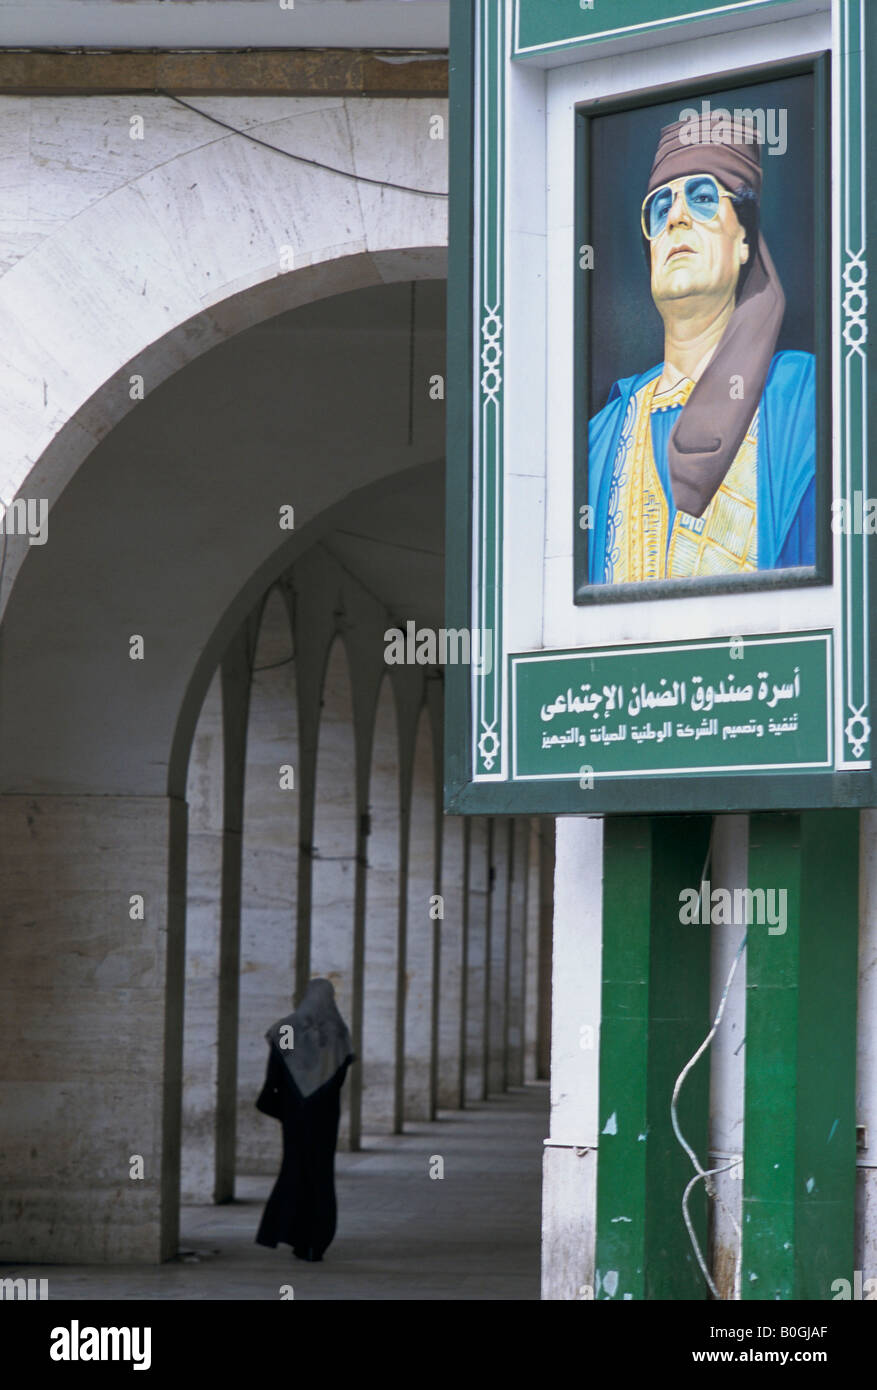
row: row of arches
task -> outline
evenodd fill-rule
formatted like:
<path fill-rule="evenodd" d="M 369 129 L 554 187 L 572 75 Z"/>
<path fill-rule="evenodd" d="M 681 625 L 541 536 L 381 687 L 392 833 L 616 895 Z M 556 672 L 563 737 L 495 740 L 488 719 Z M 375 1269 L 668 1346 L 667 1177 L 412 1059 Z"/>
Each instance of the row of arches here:
<path fill-rule="evenodd" d="M 191 1202 L 232 1198 L 236 1173 L 270 1172 L 278 1159 L 276 1126 L 252 1107 L 264 1076 L 267 1026 L 288 1011 L 314 973 L 331 978 L 359 1060 L 345 1089 L 339 1143 L 352 1149 L 386 1134 L 547 1074 L 551 921 L 540 887 L 540 863 L 550 851 L 551 825 L 527 819 L 446 817 L 441 810 L 442 681 L 436 669 L 373 667 L 358 659 L 365 641 L 374 650 L 388 621 L 357 580 L 320 547 L 268 591 L 214 676 L 195 731 L 188 771 L 189 834 L 183 1088 L 182 1196 Z"/>

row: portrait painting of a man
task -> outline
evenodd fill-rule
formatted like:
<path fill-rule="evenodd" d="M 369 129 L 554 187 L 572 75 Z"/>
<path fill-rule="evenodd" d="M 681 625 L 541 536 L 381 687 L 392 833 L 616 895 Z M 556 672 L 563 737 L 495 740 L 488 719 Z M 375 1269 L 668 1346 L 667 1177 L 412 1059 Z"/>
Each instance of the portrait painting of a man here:
<path fill-rule="evenodd" d="M 763 133 L 743 115 L 717 110 L 701 121 L 678 120 L 661 128 L 641 205 L 639 228 L 653 302 L 663 324 L 663 358 L 635 374 L 616 377 L 603 406 L 591 415 L 588 433 L 588 581 L 595 585 L 736 575 L 815 564 L 816 360 L 811 351 L 777 348 L 787 300 L 760 224 L 763 181 L 772 177 L 771 161 L 763 158 Z"/>

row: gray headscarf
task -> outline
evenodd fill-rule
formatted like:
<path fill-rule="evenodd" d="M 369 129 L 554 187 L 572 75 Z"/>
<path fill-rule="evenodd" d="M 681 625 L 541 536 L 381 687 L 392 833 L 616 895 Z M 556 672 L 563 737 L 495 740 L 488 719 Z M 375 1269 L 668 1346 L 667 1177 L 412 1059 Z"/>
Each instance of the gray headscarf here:
<path fill-rule="evenodd" d="M 307 1098 L 332 1077 L 348 1058 L 353 1058 L 352 1039 L 335 1003 L 334 988 L 328 979 L 312 978 L 298 1008 L 272 1025 L 265 1035 L 267 1040 L 276 1047 L 303 1098 Z"/>

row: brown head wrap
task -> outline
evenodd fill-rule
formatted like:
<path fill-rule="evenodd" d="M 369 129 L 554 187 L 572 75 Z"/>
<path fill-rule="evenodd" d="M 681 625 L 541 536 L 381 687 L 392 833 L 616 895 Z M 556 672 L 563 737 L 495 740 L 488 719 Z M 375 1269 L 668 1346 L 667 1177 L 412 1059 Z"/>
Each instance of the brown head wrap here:
<path fill-rule="evenodd" d="M 736 456 L 762 394 L 786 307 L 783 291 L 763 238 L 759 236 L 758 252 L 750 266 L 742 292 L 715 353 L 691 393 L 670 437 L 668 448 L 669 471 L 675 507 L 695 516 L 702 515 Z M 760 197 L 762 177 L 757 131 L 717 110 L 700 118 L 676 122 L 662 130 L 646 193 L 672 180 L 689 174 L 712 173 L 732 194 L 743 184 Z M 744 399 L 731 398 L 731 377 L 743 378 Z"/>

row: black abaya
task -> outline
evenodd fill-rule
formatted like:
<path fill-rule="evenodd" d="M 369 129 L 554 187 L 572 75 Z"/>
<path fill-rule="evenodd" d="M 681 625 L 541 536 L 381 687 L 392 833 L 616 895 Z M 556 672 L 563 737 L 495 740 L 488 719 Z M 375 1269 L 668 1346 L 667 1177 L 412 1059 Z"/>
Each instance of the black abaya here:
<path fill-rule="evenodd" d="M 329 1080 L 304 1100 L 276 1048 L 272 1044 L 265 1084 L 255 1104 L 260 1111 L 281 1121 L 283 1128 L 283 1159 L 280 1173 L 266 1205 L 256 1238 L 257 1243 L 273 1248 L 280 1242 L 288 1243 L 302 1259 L 319 1260 L 333 1239 L 336 1229 L 337 1211 L 334 1184 L 334 1160 L 340 1116 L 340 1093 L 352 1056 L 348 1057 Z"/>

